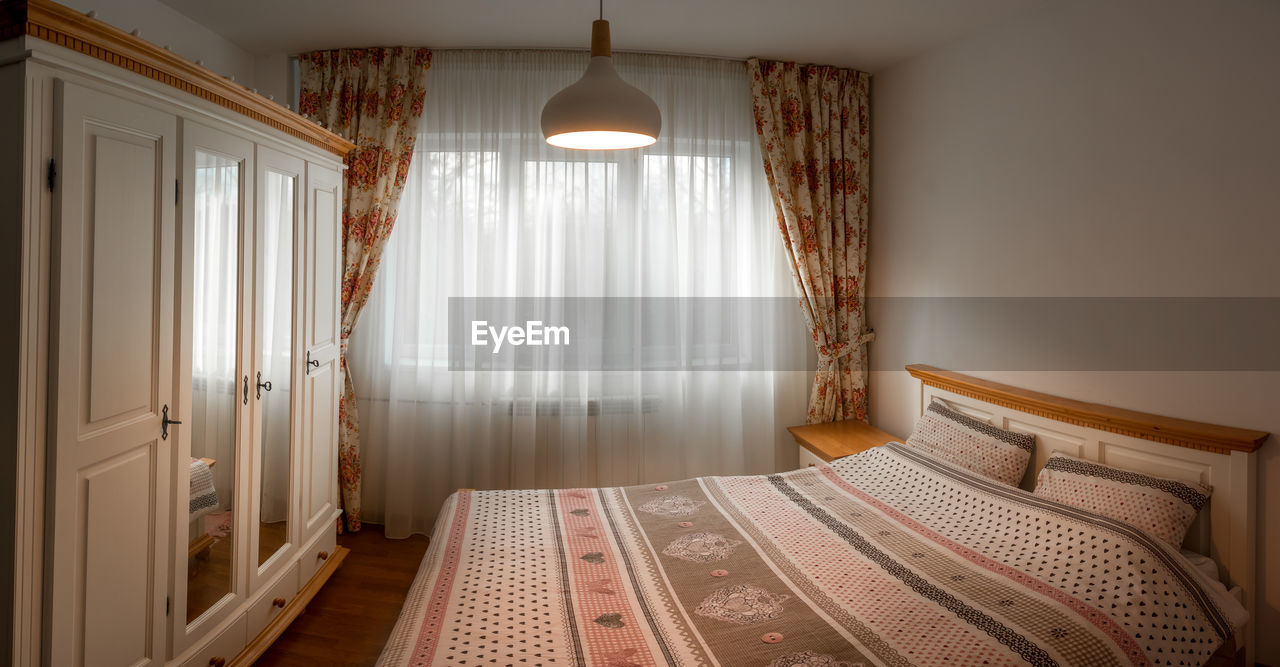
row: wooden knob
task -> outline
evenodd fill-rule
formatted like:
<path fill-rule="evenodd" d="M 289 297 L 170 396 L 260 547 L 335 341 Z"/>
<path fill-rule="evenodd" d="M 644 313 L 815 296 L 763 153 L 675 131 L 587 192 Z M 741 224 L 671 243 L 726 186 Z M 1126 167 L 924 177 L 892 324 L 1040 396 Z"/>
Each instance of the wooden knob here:
<path fill-rule="evenodd" d="M 210 667 L 224 667 L 226 663 L 226 659 L 222 657 L 214 657 L 209 660 Z"/>
<path fill-rule="evenodd" d="M 286 605 L 286 599 L 282 597 L 278 597 L 273 599 L 272 603 L 273 607 L 282 608 Z"/>
<path fill-rule="evenodd" d="M 611 56 L 611 46 L 609 22 L 606 20 L 595 20 L 592 25 L 591 57 L 603 56 L 607 57 Z"/>
<path fill-rule="evenodd" d="M 318 552 L 317 557 L 321 560 L 325 560 L 329 557 L 329 553 L 326 551 L 322 551 Z"/>

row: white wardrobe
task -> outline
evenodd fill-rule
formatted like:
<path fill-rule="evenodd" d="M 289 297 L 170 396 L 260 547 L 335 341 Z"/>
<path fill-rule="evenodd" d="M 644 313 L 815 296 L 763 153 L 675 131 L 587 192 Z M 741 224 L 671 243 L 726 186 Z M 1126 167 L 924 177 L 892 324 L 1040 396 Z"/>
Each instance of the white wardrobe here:
<path fill-rule="evenodd" d="M 342 156 L 352 145 L 231 82 L 91 18 L 43 0 L 7 4 L 0 27 L 0 211 L 6 269 L 0 300 L 15 317 L 0 330 L 0 371 L 14 370 L 17 392 L 0 392 L 0 427 L 17 436 L 0 483 L 0 518 L 13 521 L 12 539 L 0 539 L 0 565 L 12 562 L 13 579 L 2 584 L 0 663 L 64 665 L 220 665 L 252 662 L 288 626 L 346 556 L 335 543 L 337 510 L 338 299 L 341 253 Z"/>

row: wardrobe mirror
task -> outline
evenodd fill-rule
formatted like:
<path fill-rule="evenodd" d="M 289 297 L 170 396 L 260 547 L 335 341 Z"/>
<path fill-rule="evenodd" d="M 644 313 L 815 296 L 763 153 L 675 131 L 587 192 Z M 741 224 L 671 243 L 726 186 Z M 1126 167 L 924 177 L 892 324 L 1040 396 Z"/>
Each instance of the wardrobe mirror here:
<path fill-rule="evenodd" d="M 187 427 L 190 434 L 190 471 L 186 619 L 192 622 L 232 590 L 237 428 L 238 371 L 237 364 L 237 327 L 239 319 L 238 268 L 240 264 L 241 163 L 231 158 L 195 151 L 194 189 L 192 327 L 191 384 L 192 404 Z"/>
<path fill-rule="evenodd" d="M 291 373 L 293 366 L 293 292 L 295 209 L 295 177 L 267 170 L 262 194 L 264 203 L 259 244 L 261 274 L 259 292 L 262 296 L 261 326 L 261 357 L 256 395 L 261 402 L 259 425 L 261 448 L 259 516 L 258 565 L 263 565 L 288 542 L 291 426 Z"/>

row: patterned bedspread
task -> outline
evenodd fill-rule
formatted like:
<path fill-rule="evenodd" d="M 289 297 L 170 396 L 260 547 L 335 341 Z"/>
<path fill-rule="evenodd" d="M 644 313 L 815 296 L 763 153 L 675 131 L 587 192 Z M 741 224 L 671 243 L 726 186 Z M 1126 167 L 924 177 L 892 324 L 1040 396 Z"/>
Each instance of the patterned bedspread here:
<path fill-rule="evenodd" d="M 651 665 L 926 665 L 984 664 L 1087 665 L 1202 664 L 1231 640 L 1246 614 L 1236 601 L 1213 591 L 1207 580 L 1176 552 L 1138 530 L 937 463 L 902 445 L 890 444 L 824 467 L 764 476 L 714 477 L 628 488 L 459 492 L 443 508 L 434 538 L 381 660 L 384 665 L 524 664 Z"/>
<path fill-rule="evenodd" d="M 189 466 L 190 489 L 189 496 L 189 511 L 192 515 L 203 509 L 212 508 L 218 506 L 218 498 L 211 467 L 201 459 L 191 458 Z"/>

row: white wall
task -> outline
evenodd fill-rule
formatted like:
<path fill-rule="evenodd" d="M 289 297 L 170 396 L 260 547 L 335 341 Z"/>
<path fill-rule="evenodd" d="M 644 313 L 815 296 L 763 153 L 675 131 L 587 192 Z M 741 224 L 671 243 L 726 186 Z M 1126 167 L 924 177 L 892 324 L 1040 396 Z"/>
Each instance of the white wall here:
<path fill-rule="evenodd" d="M 290 70 L 292 66 L 288 54 L 269 54 L 255 57 L 254 83 L 260 94 L 267 96 L 275 101 L 288 106 L 296 111 L 297 101 L 291 93 L 290 84 Z"/>
<path fill-rule="evenodd" d="M 898 64 L 873 78 L 873 184 L 868 287 L 871 296 L 1280 296 L 1280 4 L 1269 0 L 1131 0 L 1124 2 L 1087 0 L 1006 23 Z M 999 372 L 963 369 L 976 375 L 1048 392 L 1146 411 L 1280 433 L 1280 372 Z M 1280 444 L 1273 435 L 1259 454 L 1259 661 L 1280 665 L 1280 635 L 1265 629 L 1280 627 Z M 872 373 L 872 416 L 877 425 L 901 435 L 910 431 L 918 388 L 902 371 Z M 880 339 L 904 334 L 876 326 L 874 309 L 869 315 Z"/>
<path fill-rule="evenodd" d="M 141 38 L 160 46 L 168 45 L 176 53 L 192 61 L 201 60 L 206 67 L 224 76 L 235 76 L 238 83 L 251 87 L 255 86 L 255 60 L 252 54 L 212 31 L 157 0 L 57 0 L 63 5 L 82 12 L 94 11 L 98 19 L 126 31 L 139 30 Z"/>

